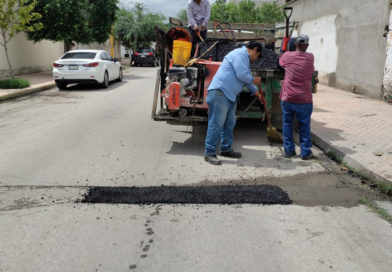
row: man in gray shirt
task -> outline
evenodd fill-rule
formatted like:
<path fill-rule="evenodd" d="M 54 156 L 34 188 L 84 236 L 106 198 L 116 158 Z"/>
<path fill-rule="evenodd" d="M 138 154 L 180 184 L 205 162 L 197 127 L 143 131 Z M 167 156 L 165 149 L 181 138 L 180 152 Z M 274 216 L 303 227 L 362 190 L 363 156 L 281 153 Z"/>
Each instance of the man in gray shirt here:
<path fill-rule="evenodd" d="M 208 0 L 189 0 L 187 10 L 188 24 L 190 31 L 191 36 L 193 45 L 194 45 L 201 41 L 198 36 L 196 32 L 200 32 L 201 37 L 205 40 L 207 37 L 207 28 L 211 13 L 210 4 Z"/>

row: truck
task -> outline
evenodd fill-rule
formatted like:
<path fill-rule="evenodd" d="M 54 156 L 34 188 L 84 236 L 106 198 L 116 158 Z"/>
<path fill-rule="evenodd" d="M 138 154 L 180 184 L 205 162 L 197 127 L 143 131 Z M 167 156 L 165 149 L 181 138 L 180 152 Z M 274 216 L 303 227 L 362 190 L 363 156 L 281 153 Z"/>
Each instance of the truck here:
<path fill-rule="evenodd" d="M 208 87 L 222 62 L 222 58 L 217 60 L 208 55 L 189 67 L 185 67 L 169 65 L 165 68 L 165 73 L 161 73 L 158 69 L 151 116 L 154 121 L 164 121 L 172 125 L 196 125 L 200 122 L 208 122 L 208 106 L 207 101 Z M 270 114 L 272 125 L 277 128 L 282 128 L 282 114 L 279 96 L 285 74 L 284 70 L 275 65 L 266 65 L 275 67 L 273 69 L 257 68 L 251 68 L 252 76 L 262 78 L 262 90 L 267 102 L 266 108 L 244 87 L 238 98 L 236 115 L 238 119 L 255 119 L 264 120 L 266 110 Z M 275 24 L 259 24 L 237 23 L 233 24 L 214 21 L 208 24 L 208 29 L 215 29 L 208 32 L 206 41 L 198 45 L 194 58 L 200 55 L 201 46 L 216 44 L 214 54 L 219 55 L 223 49 L 227 50 L 227 45 L 231 45 L 233 49 L 250 40 L 256 40 L 263 45 L 263 54 L 269 50 L 275 53 Z M 163 45 L 170 54 L 173 42 L 170 36 L 174 30 L 185 34 L 187 23 L 175 18 L 169 18 L 171 29 L 167 32 L 156 26 L 157 42 Z M 316 92 L 318 80 L 316 71 L 312 80 L 312 92 Z M 178 33 L 172 36 L 179 37 Z"/>

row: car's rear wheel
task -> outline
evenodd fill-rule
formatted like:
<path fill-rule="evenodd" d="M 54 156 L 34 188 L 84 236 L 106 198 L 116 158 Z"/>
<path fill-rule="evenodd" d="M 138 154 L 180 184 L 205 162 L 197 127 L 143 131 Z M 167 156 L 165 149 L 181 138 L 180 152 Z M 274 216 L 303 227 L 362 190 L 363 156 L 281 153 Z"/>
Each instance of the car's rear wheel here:
<path fill-rule="evenodd" d="M 156 60 L 155 60 L 151 63 L 153 68 L 154 67 L 156 66 Z"/>
<path fill-rule="evenodd" d="M 67 84 L 63 83 L 60 83 L 56 82 L 57 87 L 61 90 L 65 90 L 67 88 Z"/>
<path fill-rule="evenodd" d="M 107 71 L 105 71 L 104 78 L 103 84 L 102 82 L 100 85 L 101 87 L 106 89 L 107 88 L 109 87 L 109 76 Z"/>
<path fill-rule="evenodd" d="M 122 82 L 123 78 L 123 72 L 121 68 L 120 67 L 119 74 L 119 78 L 115 81 L 118 82 Z"/>

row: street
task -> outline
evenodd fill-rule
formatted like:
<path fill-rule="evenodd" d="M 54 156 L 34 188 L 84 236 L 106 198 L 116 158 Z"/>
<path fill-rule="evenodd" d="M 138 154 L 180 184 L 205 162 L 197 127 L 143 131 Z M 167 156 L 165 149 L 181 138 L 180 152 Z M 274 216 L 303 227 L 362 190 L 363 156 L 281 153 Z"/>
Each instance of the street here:
<path fill-rule="evenodd" d="M 390 271 L 392 264 L 392 237 L 391 224 L 359 202 L 359 197 L 374 198 L 379 194 L 357 178 L 341 171 L 339 166 L 314 147 L 318 160 L 302 161 L 300 157 L 285 159 L 282 146 L 270 144 L 266 138 L 266 124 L 258 120 L 238 122 L 235 131 L 234 150 L 243 153 L 243 159 L 223 159 L 223 166 L 212 166 L 203 160 L 207 124 L 199 124 L 192 133 L 192 127 L 169 125 L 151 120 L 151 109 L 157 67 L 132 67 L 122 83 L 112 82 L 108 89 L 99 89 L 94 86 L 75 85 L 62 92 L 56 88 L 0 103 L 0 271 L 258 271 Z M 278 185 L 294 202 L 290 205 L 262 205 L 242 204 L 230 205 L 174 204 L 141 205 L 80 203 L 89 187 L 218 186 L 224 185 Z"/>

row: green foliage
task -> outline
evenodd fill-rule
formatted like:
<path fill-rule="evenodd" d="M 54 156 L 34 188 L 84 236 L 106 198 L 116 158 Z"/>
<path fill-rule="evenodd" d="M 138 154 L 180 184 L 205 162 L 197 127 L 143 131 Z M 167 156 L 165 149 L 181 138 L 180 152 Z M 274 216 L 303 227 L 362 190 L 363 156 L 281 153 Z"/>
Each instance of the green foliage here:
<path fill-rule="evenodd" d="M 4 48 L 12 79 L 14 79 L 14 77 L 11 63 L 9 59 L 7 43 L 13 38 L 15 34 L 22 31 L 26 31 L 27 33 L 31 33 L 42 28 L 42 24 L 38 21 L 42 16 L 38 13 L 33 11 L 36 5 L 37 4 L 35 0 L 31 0 L 29 4 L 26 4 L 27 0 L 0 0 L 0 33 L 3 39 L 0 43 Z"/>
<path fill-rule="evenodd" d="M 183 21 L 188 21 L 187 12 L 187 10 L 185 9 L 181 9 L 177 14 L 177 18 Z"/>
<path fill-rule="evenodd" d="M 93 42 L 104 43 L 109 39 L 111 32 L 111 28 L 115 21 L 115 16 L 118 9 L 117 4 L 119 0 L 79 0 L 75 1 L 71 0 L 37 0 L 37 4 L 34 10 L 44 16 L 39 21 L 44 26 L 41 30 L 27 34 L 28 39 L 37 42 L 47 39 L 56 42 L 63 42 L 70 45 L 74 42 L 85 44 L 89 44 Z M 29 3 L 36 0 L 28 0 Z"/>
<path fill-rule="evenodd" d="M 384 209 L 379 207 L 376 203 L 369 201 L 366 199 L 362 197 L 359 200 L 360 203 L 365 205 L 369 207 L 373 212 L 377 213 L 384 219 L 390 222 L 392 222 L 392 217 L 388 212 L 388 211 Z"/>
<path fill-rule="evenodd" d="M 226 3 L 226 1 L 220 0 L 211 5 L 211 21 L 218 19 L 223 22 L 238 23 L 271 23 L 271 24 L 284 21 L 284 17 L 283 12 L 280 8 L 276 1 L 271 3 L 263 3 L 260 7 L 256 7 L 255 3 L 251 0 L 245 0 L 241 1 L 238 5 L 232 2 Z"/>
<path fill-rule="evenodd" d="M 30 83 L 28 80 L 24 79 L 10 79 L 6 80 L 0 80 L 0 89 L 20 89 L 30 87 Z"/>
<path fill-rule="evenodd" d="M 142 3 L 136 3 L 132 9 L 127 9 L 123 6 L 117 13 L 117 21 L 114 27 L 115 36 L 121 40 L 123 45 L 129 48 L 135 49 L 142 46 L 151 46 L 151 42 L 156 41 L 155 32 L 155 26 L 158 25 L 164 29 L 168 29 L 168 25 L 164 23 L 166 18 L 160 13 L 152 13 L 148 11 Z"/>
<path fill-rule="evenodd" d="M 270 24 L 277 23 L 281 23 L 285 21 L 285 18 L 282 10 L 277 3 L 278 2 L 273 2 L 271 3 L 264 3 L 259 7 L 257 9 L 256 16 L 256 20 L 257 22 L 266 23 L 272 23 Z"/>

